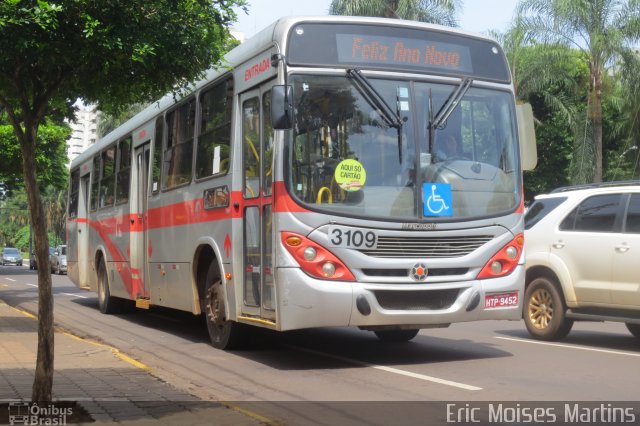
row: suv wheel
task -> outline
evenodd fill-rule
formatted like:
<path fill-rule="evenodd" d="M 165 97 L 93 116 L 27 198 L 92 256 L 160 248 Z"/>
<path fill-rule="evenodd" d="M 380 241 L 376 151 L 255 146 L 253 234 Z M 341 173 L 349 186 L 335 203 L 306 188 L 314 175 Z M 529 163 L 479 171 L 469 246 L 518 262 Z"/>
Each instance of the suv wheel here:
<path fill-rule="evenodd" d="M 627 328 L 631 333 L 634 336 L 639 339 L 640 339 L 640 325 L 638 324 L 631 323 L 627 323 L 625 324 Z"/>
<path fill-rule="evenodd" d="M 537 277 L 526 287 L 524 302 L 524 320 L 528 331 L 535 338 L 541 340 L 559 340 L 566 336 L 572 328 L 573 320 L 566 318 L 565 314 L 566 308 L 562 297 L 554 281 L 546 277 Z"/>

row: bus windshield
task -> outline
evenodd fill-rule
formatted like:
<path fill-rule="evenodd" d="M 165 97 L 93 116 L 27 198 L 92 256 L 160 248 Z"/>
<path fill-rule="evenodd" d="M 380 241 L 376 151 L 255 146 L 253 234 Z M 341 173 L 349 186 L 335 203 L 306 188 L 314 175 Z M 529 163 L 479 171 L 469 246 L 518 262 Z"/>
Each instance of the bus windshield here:
<path fill-rule="evenodd" d="M 309 209 L 335 214 L 390 220 L 427 219 L 431 220 L 472 219 L 506 214 L 518 208 L 520 198 L 516 128 L 512 95 L 507 91 L 469 87 L 451 112 L 432 126 L 429 121 L 441 110 L 461 82 L 449 84 L 365 77 L 371 90 L 363 90 L 348 76 L 299 74 L 289 77 L 293 87 L 296 116 L 290 151 L 289 186 L 294 197 Z M 394 125 L 390 117 L 399 119 L 399 125 Z M 378 96 L 385 102 L 375 102 Z"/>

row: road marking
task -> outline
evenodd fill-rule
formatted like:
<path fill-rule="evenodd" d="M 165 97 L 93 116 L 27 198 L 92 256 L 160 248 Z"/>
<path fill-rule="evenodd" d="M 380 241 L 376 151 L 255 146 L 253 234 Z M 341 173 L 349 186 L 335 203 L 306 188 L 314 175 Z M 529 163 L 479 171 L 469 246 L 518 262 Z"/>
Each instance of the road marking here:
<path fill-rule="evenodd" d="M 69 296 L 74 297 L 82 298 L 85 299 L 89 297 L 85 296 L 76 294 L 66 293 L 60 293 L 60 294 Z"/>
<path fill-rule="evenodd" d="M 5 277 L 5 279 L 12 282 L 16 282 L 16 280 L 11 278 Z"/>
<path fill-rule="evenodd" d="M 475 386 L 448 380 L 435 377 L 407 371 L 395 368 L 373 364 L 340 356 L 291 345 L 283 345 L 292 349 L 317 355 L 331 358 L 354 364 L 372 368 L 387 372 L 401 375 L 417 379 L 436 383 L 459 388 L 472 391 L 482 390 L 482 388 Z"/>
<path fill-rule="evenodd" d="M 30 283 L 25 283 L 25 285 L 33 287 L 38 287 L 38 285 Z"/>
<path fill-rule="evenodd" d="M 601 349 L 590 347 L 585 346 L 554 343 L 531 340 L 494 336 L 495 338 L 505 340 L 517 342 L 536 344 L 559 347 L 564 348 L 574 349 L 597 352 L 601 353 L 605 353 L 617 355 L 623 355 L 636 357 L 640 357 L 640 353 L 627 352 L 621 351 Z"/>

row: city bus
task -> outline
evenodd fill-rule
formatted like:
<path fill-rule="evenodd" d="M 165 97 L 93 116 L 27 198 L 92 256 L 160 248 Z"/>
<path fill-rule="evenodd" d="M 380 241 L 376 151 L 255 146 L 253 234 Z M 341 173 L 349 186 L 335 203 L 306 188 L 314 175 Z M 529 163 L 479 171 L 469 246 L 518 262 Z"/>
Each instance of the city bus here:
<path fill-rule="evenodd" d="M 451 28 L 403 20 L 325 16 L 282 18 L 227 54 L 223 65 L 211 70 L 178 99 L 172 94 L 156 102 L 87 149 L 71 163 L 67 227 L 68 276 L 80 288 L 97 292 L 100 311 L 106 314 L 162 306 L 204 316 L 213 347 L 227 349 L 243 346 L 254 326 L 279 331 L 319 327 L 350 326 L 373 332 L 383 342 L 409 341 L 422 329 L 478 320 L 521 320 L 524 279 L 522 170 L 535 166 L 535 139 L 531 107 L 516 105 L 509 68 L 501 47 L 491 39 Z"/>

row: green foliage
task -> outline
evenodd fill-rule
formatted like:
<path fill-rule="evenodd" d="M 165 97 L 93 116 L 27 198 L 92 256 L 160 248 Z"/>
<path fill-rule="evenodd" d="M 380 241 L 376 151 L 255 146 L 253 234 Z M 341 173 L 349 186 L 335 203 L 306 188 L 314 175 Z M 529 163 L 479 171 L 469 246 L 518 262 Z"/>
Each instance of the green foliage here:
<path fill-rule="evenodd" d="M 102 113 L 99 114 L 97 126 L 97 137 L 100 139 L 134 116 L 145 108 L 147 104 L 136 103 L 126 107 L 126 108 L 114 114 Z"/>
<path fill-rule="evenodd" d="M 580 144 L 576 145 L 575 158 L 571 168 L 574 180 L 578 182 L 603 181 L 603 152 L 607 145 L 603 138 L 603 98 L 606 94 L 606 76 L 612 64 L 621 64 L 622 53 L 629 42 L 637 41 L 640 37 L 640 3 L 636 0 L 601 0 L 595 1 L 573 0 L 522 0 L 518 6 L 518 20 L 528 40 L 548 46 L 563 45 L 581 51 L 589 70 L 588 84 L 585 88 L 589 97 L 585 110 L 589 120 L 588 124 L 578 122 L 576 128 L 582 131 L 583 136 Z M 593 174 L 589 173 L 593 166 Z"/>
<path fill-rule="evenodd" d="M 28 204 L 26 194 L 23 190 L 17 188 L 12 191 L 10 196 L 0 206 L 0 247 L 13 243 L 14 238 L 20 228 L 29 223 Z"/>
<path fill-rule="evenodd" d="M 0 207 L 0 247 L 9 244 L 19 248 L 23 249 L 24 237 L 24 233 L 23 229 L 26 227 L 28 233 L 30 217 L 26 193 L 23 188 L 17 187 L 3 203 Z M 44 219 L 47 225 L 49 240 L 51 243 L 64 241 L 64 232 L 66 216 L 67 194 L 66 188 L 60 189 L 50 185 L 42 193 L 42 198 L 45 216 Z M 26 242 L 28 247 L 28 235 Z"/>
<path fill-rule="evenodd" d="M 459 0 L 332 0 L 329 11 L 330 15 L 342 15 L 361 16 L 382 17 L 412 20 L 451 26 L 457 26 L 456 11 L 460 9 L 461 3 Z"/>
<path fill-rule="evenodd" d="M 0 2 L 0 94 L 11 109 L 18 111 L 25 92 L 38 95 L 45 104 L 55 101 L 71 102 L 80 97 L 91 103 L 97 103 L 101 111 L 116 111 L 125 106 L 138 102 L 149 102 L 172 90 L 184 88 L 220 59 L 228 38 L 227 26 L 237 18 L 232 7 L 245 5 L 243 0 L 216 0 L 208 2 L 156 0 L 115 0 L 106 2 L 93 0 L 63 0 L 58 3 L 22 1 Z M 33 105 L 46 109 L 48 105 Z"/>
<path fill-rule="evenodd" d="M 69 126 L 64 124 L 56 124 L 49 121 L 39 127 L 36 158 L 39 186 L 44 187 L 50 185 L 60 189 L 66 187 L 68 174 L 66 166 L 67 161 L 66 142 L 72 132 Z M 12 126 L 0 124 L 0 177 L 0 181 L 11 183 L 20 180 L 22 176 L 22 154 L 19 143 L 16 137 Z"/>
<path fill-rule="evenodd" d="M 18 248 L 21 252 L 28 252 L 29 244 L 30 231 L 30 227 L 28 225 L 22 227 L 18 230 L 14 236 L 11 241 L 14 247 Z"/>

